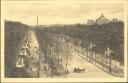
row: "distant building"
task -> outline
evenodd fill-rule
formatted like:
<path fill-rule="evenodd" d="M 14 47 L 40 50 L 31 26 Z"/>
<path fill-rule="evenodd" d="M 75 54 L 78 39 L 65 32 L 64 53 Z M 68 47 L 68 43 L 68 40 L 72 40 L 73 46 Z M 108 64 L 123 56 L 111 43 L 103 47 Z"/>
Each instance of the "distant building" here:
<path fill-rule="evenodd" d="M 103 14 L 103 12 L 100 17 L 97 19 L 96 20 L 96 24 L 105 24 L 109 22 L 109 21 Z"/>
<path fill-rule="evenodd" d="M 89 19 L 87 22 L 88 25 L 92 25 L 96 23 L 95 22 L 94 20 Z"/>
<path fill-rule="evenodd" d="M 98 25 L 109 23 L 110 22 L 109 19 L 106 18 L 103 14 L 103 12 L 100 17 L 95 20 L 90 19 L 87 21 L 87 25 L 100 24 Z M 117 22 L 118 20 L 117 19 L 113 19 L 112 22 Z"/>
<path fill-rule="evenodd" d="M 110 21 L 114 22 L 118 22 L 118 19 L 115 19 L 115 18 Z"/>

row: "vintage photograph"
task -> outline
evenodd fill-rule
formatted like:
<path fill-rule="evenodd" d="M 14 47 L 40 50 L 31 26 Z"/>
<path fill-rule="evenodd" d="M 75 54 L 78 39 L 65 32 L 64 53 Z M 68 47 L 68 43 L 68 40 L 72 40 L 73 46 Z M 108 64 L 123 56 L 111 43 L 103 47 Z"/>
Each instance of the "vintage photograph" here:
<path fill-rule="evenodd" d="M 7 78 L 124 78 L 125 73 L 124 72 L 125 68 L 124 67 L 125 63 L 124 43 L 125 39 L 124 35 L 125 23 L 125 3 L 123 2 L 110 1 L 106 2 L 100 1 L 95 2 L 86 0 L 67 0 L 63 1 L 53 0 L 32 1 L 30 0 L 26 1 L 6 0 L 7 1 L 2 1 L 3 5 L 4 23 L 4 56 L 3 54 L 4 60 L 4 77 Z"/>

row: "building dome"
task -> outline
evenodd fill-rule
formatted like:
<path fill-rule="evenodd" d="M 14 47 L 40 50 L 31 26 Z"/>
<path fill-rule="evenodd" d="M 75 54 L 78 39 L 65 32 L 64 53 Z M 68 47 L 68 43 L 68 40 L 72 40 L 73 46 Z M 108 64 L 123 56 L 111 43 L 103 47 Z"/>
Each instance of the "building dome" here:
<path fill-rule="evenodd" d="M 97 19 L 96 20 L 96 24 L 105 24 L 109 22 L 107 18 L 103 15 L 103 12 L 100 17 Z"/>

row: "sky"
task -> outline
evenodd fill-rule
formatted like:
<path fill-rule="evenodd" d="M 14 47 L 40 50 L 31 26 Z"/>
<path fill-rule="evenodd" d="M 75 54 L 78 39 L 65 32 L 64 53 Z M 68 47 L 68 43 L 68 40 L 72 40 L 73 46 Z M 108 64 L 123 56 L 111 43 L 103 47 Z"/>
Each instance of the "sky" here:
<path fill-rule="evenodd" d="M 109 19 L 116 18 L 123 21 L 124 19 L 124 3 L 120 2 L 95 2 L 79 1 L 74 1 L 70 0 L 70 1 L 65 0 L 61 1 L 55 1 L 47 0 L 45 1 L 5 1 L 4 0 L 2 8 L 3 6 L 4 17 L 6 20 L 19 21 L 25 24 L 32 25 L 36 25 L 36 21 L 37 15 L 39 18 L 39 24 L 41 25 L 58 24 L 69 24 L 82 23 L 82 24 L 86 23 L 88 19 L 94 19 L 98 18 L 101 14 L 101 13 L 105 14 L 103 15 Z"/>

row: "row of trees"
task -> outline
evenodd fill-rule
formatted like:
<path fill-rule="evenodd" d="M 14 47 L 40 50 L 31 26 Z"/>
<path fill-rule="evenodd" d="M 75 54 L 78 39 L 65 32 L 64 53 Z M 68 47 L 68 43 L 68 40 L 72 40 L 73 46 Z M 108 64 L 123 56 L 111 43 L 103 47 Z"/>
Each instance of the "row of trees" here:
<path fill-rule="evenodd" d="M 16 58 L 18 51 L 18 47 L 20 46 L 21 42 L 23 39 L 25 35 L 30 28 L 30 27 L 26 25 L 19 22 L 7 21 L 5 21 L 5 77 L 13 77 L 14 72 L 13 70 Z"/>
<path fill-rule="evenodd" d="M 107 24 L 99 25 L 87 25 L 81 24 L 69 25 L 57 26 L 59 25 L 46 27 L 40 26 L 37 27 L 39 28 L 35 28 L 35 30 L 37 34 L 38 39 L 40 46 L 42 40 L 46 40 L 46 42 L 50 43 L 57 42 L 47 36 L 50 33 L 54 33 L 62 35 L 68 36 L 77 44 L 79 43 L 78 40 L 81 40 L 80 46 L 84 48 L 88 48 L 91 42 L 96 45 L 92 50 L 93 52 L 100 53 L 104 53 L 105 51 L 108 47 L 113 50 L 117 52 L 117 61 L 119 61 L 122 63 L 124 63 L 124 55 L 123 51 L 124 45 L 124 23 L 120 21 L 118 22 L 112 22 Z M 17 54 L 17 49 L 25 35 L 30 28 L 30 27 L 26 25 L 19 22 L 5 21 L 5 76 L 8 77 L 12 77 L 13 65 L 14 65 L 15 57 Z M 53 37 L 55 36 L 53 35 L 52 35 Z"/>
<path fill-rule="evenodd" d="M 44 31 L 46 30 L 38 30 L 40 28 L 34 28 L 37 29 L 37 30 L 35 30 L 37 34 L 37 38 L 40 43 L 40 47 L 41 57 L 40 61 L 42 61 L 39 63 L 43 64 L 45 69 L 43 70 L 46 71 L 50 72 L 50 75 L 52 77 L 55 75 L 63 75 L 67 73 L 67 65 L 68 59 L 67 59 L 69 54 L 68 50 L 69 49 L 65 50 L 65 46 L 67 46 L 63 43 L 65 42 L 61 42 L 56 39 L 58 39 L 56 34 L 47 32 Z M 50 76 L 48 75 L 47 74 L 46 72 L 46 75 L 47 76 Z M 45 32 L 42 32 L 43 31 Z"/>
<path fill-rule="evenodd" d="M 106 24 L 100 25 L 94 24 L 96 25 L 84 25 L 82 24 L 68 25 L 59 26 L 55 25 L 57 26 L 41 27 L 41 26 L 37 29 L 39 29 L 39 39 L 41 39 L 46 38 L 45 34 L 48 32 L 49 33 L 54 33 L 64 35 L 66 35 L 74 39 L 75 40 L 76 40 L 76 44 L 78 43 L 76 39 L 80 40 L 81 40 L 81 44 L 80 45 L 85 48 L 88 48 L 89 44 L 90 46 L 90 42 L 91 42 L 96 45 L 92 50 L 97 53 L 104 53 L 108 47 L 113 50 L 117 52 L 118 58 L 117 56 L 117 60 L 123 63 L 124 59 L 124 55 L 123 51 L 124 45 L 124 23 L 120 21 L 118 22 L 111 22 Z"/>

